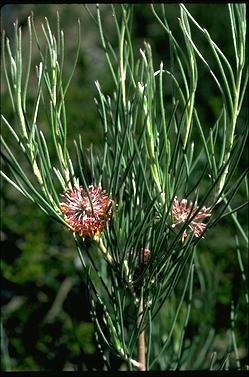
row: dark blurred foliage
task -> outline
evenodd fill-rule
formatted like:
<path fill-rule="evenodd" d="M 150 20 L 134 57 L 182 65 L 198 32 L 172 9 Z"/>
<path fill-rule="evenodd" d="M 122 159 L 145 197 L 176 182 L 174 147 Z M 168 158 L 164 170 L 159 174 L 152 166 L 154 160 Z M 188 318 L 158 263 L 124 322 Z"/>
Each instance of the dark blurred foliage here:
<path fill-rule="evenodd" d="M 27 371 L 32 370 L 90 370 L 103 368 L 103 361 L 94 341 L 94 335 L 87 301 L 88 297 L 84 279 L 71 234 L 49 218 L 8 184 L 2 182 L 1 258 L 2 280 L 1 296 L 3 349 L 1 366 L 3 370 Z M 13 36 L 12 23 L 17 17 L 22 28 L 24 41 L 27 36 L 27 18 L 32 10 L 40 36 L 42 31 L 40 25 L 46 15 L 52 26 L 58 8 L 65 37 L 65 74 L 69 76 L 75 55 L 77 27 L 77 18 L 81 19 L 81 50 L 76 71 L 67 96 L 67 104 L 70 148 L 74 159 L 73 139 L 80 133 L 86 150 L 92 142 L 96 145 L 101 145 L 102 133 L 94 101 L 96 93 L 94 81 L 98 79 L 105 91 L 112 93 L 112 84 L 98 36 L 97 29 L 82 5 L 75 4 L 25 5 L 9 4 L 1 8 L 1 28 L 5 28 L 7 34 L 11 41 Z M 237 342 L 243 366 L 247 363 L 246 356 L 248 322 L 243 288 L 235 250 L 234 236 L 238 233 L 231 219 L 226 217 L 198 247 L 198 262 L 194 285 L 194 299 L 190 322 L 186 333 L 189 338 L 203 326 L 215 329 L 220 338 L 215 345 L 216 349 L 224 347 L 226 330 L 230 327 L 230 311 L 232 298 L 237 309 L 236 326 Z M 155 21 L 149 5 L 135 4 L 133 22 L 134 50 L 138 59 L 139 50 L 145 40 L 151 44 L 154 55 L 154 66 L 158 67 L 161 59 L 168 61 L 168 40 L 159 24 Z M 226 52 L 228 59 L 232 57 L 232 43 L 227 39 L 228 31 L 228 13 L 223 4 L 192 4 L 187 7 L 215 40 Z M 207 73 L 205 69 L 199 72 L 200 77 L 198 91 L 199 110 L 202 121 L 211 127 L 219 112 L 221 101 L 220 96 L 211 79 L 207 81 Z M 115 47 L 115 36 L 113 32 L 111 10 L 108 5 L 103 5 L 103 21 L 109 37 Z M 168 5 L 168 20 L 173 32 L 178 33 L 179 27 L 178 23 L 179 9 L 177 5 Z M 5 84 L 1 82 L 2 106 L 6 118 L 13 122 L 11 107 Z M 203 43 L 203 38 L 196 32 L 195 41 L 208 57 L 207 44 Z M 204 299 L 198 275 L 201 275 L 210 297 Z M 242 210 L 239 218 L 248 224 L 247 210 Z M 46 134 L 46 120 L 41 112 L 40 117 L 41 126 Z M 239 205 L 244 194 L 243 190 L 237 195 L 235 205 Z M 112 359 L 114 368 L 120 367 L 120 360 Z M 241 163 L 241 167 L 246 166 L 248 162 L 246 154 Z M 34 52 L 34 62 L 38 63 L 38 53 Z M 241 253 L 247 255 L 242 243 Z M 248 261 L 244 258 L 246 266 Z"/>

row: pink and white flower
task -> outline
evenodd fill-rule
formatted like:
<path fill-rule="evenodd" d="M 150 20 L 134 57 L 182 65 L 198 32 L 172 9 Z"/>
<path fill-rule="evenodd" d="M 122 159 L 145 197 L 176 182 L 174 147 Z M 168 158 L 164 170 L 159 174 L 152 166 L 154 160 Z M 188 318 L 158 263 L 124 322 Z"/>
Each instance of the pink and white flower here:
<path fill-rule="evenodd" d="M 173 201 L 172 212 L 173 223 L 172 226 L 173 228 L 179 224 L 184 223 L 188 220 L 187 219 L 194 216 L 193 220 L 187 225 L 196 237 L 200 237 L 206 226 L 207 225 L 199 220 L 201 220 L 211 216 L 210 208 L 202 207 L 199 211 L 198 209 L 199 207 L 197 206 L 193 208 L 193 204 L 190 200 L 187 208 L 187 200 L 183 199 L 179 202 L 176 196 Z M 188 231 L 184 230 L 183 235 L 184 239 L 187 236 L 187 232 Z"/>
<path fill-rule="evenodd" d="M 74 188 L 67 191 L 63 194 L 65 201 L 60 203 L 61 209 L 65 217 L 66 222 L 72 227 L 74 231 L 84 238 L 85 237 L 90 237 L 99 236 L 103 229 L 106 223 L 110 221 L 112 216 L 112 202 L 109 198 L 105 190 L 102 190 L 101 186 L 95 187 L 92 185 L 88 186 L 89 197 L 81 186 L 75 186 Z M 91 201 L 89 199 L 90 195 Z"/>

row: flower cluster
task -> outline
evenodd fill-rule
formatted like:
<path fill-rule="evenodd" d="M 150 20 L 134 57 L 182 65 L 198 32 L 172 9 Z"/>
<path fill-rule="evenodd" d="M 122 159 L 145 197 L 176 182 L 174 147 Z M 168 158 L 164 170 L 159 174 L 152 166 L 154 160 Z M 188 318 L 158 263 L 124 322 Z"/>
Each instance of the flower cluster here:
<path fill-rule="evenodd" d="M 112 212 L 112 203 L 107 194 L 100 186 L 95 187 L 91 184 L 88 188 L 89 197 L 81 186 L 75 187 L 67 191 L 63 195 L 65 201 L 60 204 L 62 212 L 64 213 L 66 222 L 74 229 L 74 231 L 84 238 L 98 236 L 103 229 L 105 224 L 111 220 Z"/>
<path fill-rule="evenodd" d="M 206 226 L 207 225 L 199 220 L 211 217 L 210 208 L 203 207 L 198 211 L 198 206 L 194 208 L 192 201 L 189 202 L 189 206 L 187 208 L 187 200 L 183 198 L 180 202 L 175 196 L 172 208 L 172 212 L 173 222 L 172 226 L 173 228 L 177 225 L 181 223 L 185 223 L 188 217 L 194 217 L 192 221 L 187 225 L 196 237 L 200 237 Z M 187 236 L 187 232 L 188 231 L 184 230 L 183 235 L 184 239 Z"/>

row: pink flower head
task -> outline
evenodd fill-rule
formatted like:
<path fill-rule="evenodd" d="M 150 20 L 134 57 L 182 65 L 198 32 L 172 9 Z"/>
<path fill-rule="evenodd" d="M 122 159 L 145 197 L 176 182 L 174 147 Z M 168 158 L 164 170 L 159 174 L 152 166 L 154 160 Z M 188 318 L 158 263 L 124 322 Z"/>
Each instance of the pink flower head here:
<path fill-rule="evenodd" d="M 95 187 L 91 184 L 88 188 L 89 195 L 91 199 L 90 202 L 88 195 L 81 186 L 75 187 L 65 192 L 63 196 L 66 202 L 60 203 L 62 212 L 64 213 L 66 222 L 82 237 L 93 237 L 100 234 L 106 222 L 111 221 L 112 211 L 112 203 L 107 194 L 100 186 Z"/>
<path fill-rule="evenodd" d="M 144 248 L 143 250 L 142 248 L 141 263 L 142 263 L 146 265 L 146 263 L 147 265 L 150 259 L 151 253 L 150 249 L 146 248 Z"/>
<path fill-rule="evenodd" d="M 203 207 L 198 212 L 198 206 L 193 209 L 193 205 L 192 201 L 189 202 L 189 206 L 187 208 L 187 200 L 183 199 L 179 202 L 176 196 L 174 199 L 172 210 L 172 215 L 174 223 L 172 225 L 173 229 L 177 225 L 181 223 L 185 223 L 189 215 L 191 218 L 194 216 L 193 220 L 187 226 L 193 231 L 195 236 L 199 237 L 207 225 L 199 220 L 211 216 L 210 208 Z M 187 232 L 188 231 L 184 230 L 183 235 L 184 239 L 187 235 Z"/>

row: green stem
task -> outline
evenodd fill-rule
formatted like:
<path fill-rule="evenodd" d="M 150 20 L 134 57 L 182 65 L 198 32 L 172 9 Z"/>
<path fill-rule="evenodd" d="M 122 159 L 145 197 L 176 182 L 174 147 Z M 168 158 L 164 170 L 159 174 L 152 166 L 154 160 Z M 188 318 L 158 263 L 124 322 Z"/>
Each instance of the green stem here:
<path fill-rule="evenodd" d="M 124 61 L 123 57 L 124 53 L 124 42 L 125 26 L 123 22 L 122 27 L 121 33 L 120 48 L 120 80 L 121 80 L 122 96 L 124 109 L 126 106 L 126 95 L 125 84 L 125 80 Z"/>
<path fill-rule="evenodd" d="M 114 262 L 112 257 L 109 253 L 104 245 L 102 240 L 99 236 L 95 236 L 94 239 L 100 251 L 101 251 L 105 258 L 108 262 L 109 263 L 113 266 L 114 266 Z"/>
<path fill-rule="evenodd" d="M 238 113 L 239 98 L 242 75 L 242 68 L 241 68 L 238 73 L 237 83 L 236 87 L 234 103 L 233 110 L 231 126 L 231 130 L 229 134 L 227 147 L 227 151 L 224 157 L 223 164 L 226 164 L 226 163 L 229 159 L 234 140 L 234 136 Z M 217 191 L 216 195 L 218 196 L 221 192 L 224 186 L 226 178 L 229 169 L 229 165 L 228 163 L 226 168 L 223 173 L 220 179 L 220 182 Z"/>

